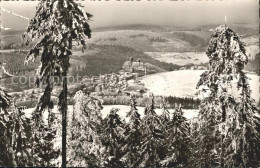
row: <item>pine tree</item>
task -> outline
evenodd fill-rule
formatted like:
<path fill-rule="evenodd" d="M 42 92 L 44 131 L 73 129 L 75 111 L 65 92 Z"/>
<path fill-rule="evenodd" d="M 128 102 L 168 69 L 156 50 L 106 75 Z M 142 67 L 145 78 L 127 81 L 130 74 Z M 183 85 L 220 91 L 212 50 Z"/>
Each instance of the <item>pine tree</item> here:
<path fill-rule="evenodd" d="M 161 97 L 162 101 L 161 99 L 162 102 L 161 107 L 162 105 L 161 109 L 162 108 L 161 120 L 163 125 L 167 131 L 167 127 L 169 120 L 170 122 L 170 113 L 168 109 L 169 102 L 168 104 L 168 101 L 164 98 L 166 97 Z"/>
<path fill-rule="evenodd" d="M 140 153 L 139 166 L 142 167 L 158 167 L 159 163 L 163 156 L 161 155 L 160 154 L 160 149 L 163 145 L 163 141 L 165 137 L 163 132 L 161 128 L 162 128 L 162 125 L 160 116 L 156 114 L 155 110 L 154 96 L 152 96 L 151 105 L 146 107 L 145 110 L 145 115 L 143 119 L 143 132 L 141 144 Z"/>
<path fill-rule="evenodd" d="M 123 137 L 124 129 L 124 124 L 121 120 L 121 119 L 117 113 L 120 110 L 116 108 L 112 108 L 109 115 L 104 119 L 104 122 L 105 134 L 103 142 L 106 147 L 106 158 L 104 166 L 107 167 L 123 167 L 123 163 L 121 160 L 122 155 L 122 151 L 121 148 L 124 143 L 124 135 Z"/>
<path fill-rule="evenodd" d="M 129 122 L 130 128 L 135 128 L 139 126 L 141 121 L 140 114 L 138 112 L 136 98 L 136 96 L 132 94 L 131 96 L 130 105 L 131 109 L 130 110 L 127 114 L 127 115 L 125 116 L 129 118 Z"/>
<path fill-rule="evenodd" d="M 5 92 L 3 88 L 0 87 L 0 110 L 3 111 L 4 111 L 9 107 L 11 99 L 11 96 Z"/>
<path fill-rule="evenodd" d="M 43 116 L 37 116 L 38 123 L 37 124 L 35 128 L 35 124 L 32 124 L 32 128 L 34 128 L 33 136 L 33 166 L 37 166 L 42 167 L 40 166 L 49 167 L 58 166 L 61 164 L 55 160 L 59 160 L 60 150 L 60 148 L 55 148 L 55 143 L 60 143 L 55 141 L 60 135 L 58 129 L 59 128 L 57 124 L 60 121 L 52 114 L 51 113 L 49 123 L 45 122 Z"/>
<path fill-rule="evenodd" d="M 183 115 L 183 113 L 181 105 L 175 105 L 175 109 L 173 113 L 172 119 L 169 121 L 168 126 L 168 136 L 166 141 L 167 143 L 167 156 L 164 160 L 160 161 L 163 166 L 172 167 L 187 167 L 187 166 L 189 162 L 188 158 L 189 159 L 191 155 L 191 143 L 189 127 L 187 120 Z"/>
<path fill-rule="evenodd" d="M 35 40 L 36 39 L 40 39 L 37 43 L 29 52 L 25 61 L 26 65 L 30 61 L 34 61 L 38 55 L 41 55 L 41 64 L 39 67 L 37 79 L 37 84 L 44 82 L 46 85 L 45 91 L 40 100 L 36 110 L 42 112 L 44 109 L 53 107 L 53 103 L 51 100 L 51 93 L 54 86 L 52 77 L 56 76 L 61 77 L 62 85 L 63 89 L 60 94 L 59 99 L 59 105 L 62 116 L 62 166 L 66 167 L 66 137 L 67 131 L 66 127 L 67 119 L 67 76 L 69 65 L 69 58 L 72 54 L 72 49 L 73 41 L 78 43 L 78 45 L 82 45 L 82 51 L 84 51 L 86 45 L 85 42 L 86 37 L 91 38 L 91 31 L 88 24 L 89 19 L 92 15 L 86 13 L 80 5 L 71 0 L 46 0 L 39 3 L 36 9 L 36 15 L 30 22 L 25 34 L 23 36 L 26 41 L 26 45 Z"/>
<path fill-rule="evenodd" d="M 51 147 L 49 152 L 48 152 L 50 156 L 50 165 L 56 167 L 57 167 L 62 164 L 60 163 L 62 162 L 60 154 L 61 146 L 60 142 L 61 142 L 62 135 L 62 131 L 61 127 L 62 127 L 60 123 L 61 123 L 61 117 L 59 116 L 55 116 L 58 114 L 53 113 L 49 113 L 50 115 L 49 117 L 47 130 L 48 132 L 47 136 L 49 140 Z"/>
<path fill-rule="evenodd" d="M 201 145 L 197 155 L 201 156 L 200 163 L 201 166 L 211 166 L 218 165 L 228 167 L 255 167 L 259 166 L 260 151 L 259 138 L 259 126 L 260 120 L 257 114 L 259 115 L 259 111 L 256 107 L 254 100 L 251 98 L 250 93 L 251 93 L 248 82 L 248 78 L 243 70 L 245 64 L 247 63 L 248 59 L 246 55 L 244 43 L 242 43 L 240 37 L 225 24 L 225 25 L 218 27 L 212 36 L 206 53 L 210 60 L 210 69 L 202 74 L 198 85 L 199 89 L 208 90 L 207 96 L 202 101 L 199 114 L 199 123 L 200 125 L 198 141 Z"/>
<path fill-rule="evenodd" d="M 31 166 L 32 162 L 30 150 L 29 150 L 32 144 L 31 143 L 30 135 L 31 129 L 29 125 L 29 120 L 26 119 L 24 113 L 17 108 L 14 101 L 10 102 L 5 101 L 6 106 L 2 106 L 2 107 L 0 115 L 0 129 L 1 133 L 0 140 L 1 155 L 0 162 L 1 165 L 10 166 Z M 2 99 L 2 101 L 10 98 L 8 95 L 9 98 L 5 97 L 7 98 Z M 7 106 L 8 108 L 8 113 L 7 110 Z M 7 94 L 4 95 L 7 96 Z"/>
<path fill-rule="evenodd" d="M 206 98 L 201 102 L 200 107 L 200 109 L 198 119 L 198 125 L 195 126 L 199 127 L 193 132 L 194 139 L 195 137 L 194 143 L 196 147 L 194 152 L 193 159 L 193 166 L 196 167 L 214 167 L 218 166 L 217 159 L 218 161 L 218 157 L 216 152 L 216 148 L 217 148 L 215 144 L 219 141 L 219 134 L 217 130 L 214 128 L 216 128 L 217 120 L 215 106 L 211 100 L 207 98 Z"/>
<path fill-rule="evenodd" d="M 7 126 L 9 120 L 8 113 L 4 107 L 3 105 L 2 107 L 2 103 L 1 101 L 0 116 L 0 151 L 1 149 L 0 156 L 0 165 L 5 165 L 16 166 L 16 164 L 10 164 L 11 162 L 11 158 L 8 149 L 9 140 L 7 134 L 8 133 Z"/>
<path fill-rule="evenodd" d="M 136 99 L 135 95 L 131 95 L 130 105 L 131 109 L 130 110 L 127 114 L 126 117 L 129 118 L 129 122 L 125 131 L 125 135 L 124 133 L 125 139 L 125 144 L 123 148 L 123 152 L 125 153 L 122 159 L 125 160 L 127 166 L 130 167 L 136 167 L 138 158 L 140 157 L 139 152 L 141 145 L 141 141 L 142 131 L 141 133 L 142 122 L 136 106 L 137 106 Z"/>
<path fill-rule="evenodd" d="M 68 124 L 70 128 L 69 138 L 68 159 L 68 166 L 85 167 L 92 167 L 96 166 L 99 167 L 103 166 L 101 161 L 104 160 L 103 153 L 104 147 L 101 140 L 102 130 L 103 132 L 102 125 L 102 120 L 100 111 L 102 108 L 100 101 L 94 98 L 84 96 L 83 91 L 78 91 L 74 97 L 75 102 L 73 115 L 68 117 L 70 122 Z"/>

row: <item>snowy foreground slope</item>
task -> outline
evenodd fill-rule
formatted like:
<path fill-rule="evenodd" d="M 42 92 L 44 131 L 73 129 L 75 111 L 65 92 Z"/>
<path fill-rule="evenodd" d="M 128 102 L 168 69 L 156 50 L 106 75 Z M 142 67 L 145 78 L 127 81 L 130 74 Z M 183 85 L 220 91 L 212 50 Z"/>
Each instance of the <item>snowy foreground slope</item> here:
<path fill-rule="evenodd" d="M 149 89 L 148 90 L 156 95 L 172 96 L 181 97 L 195 97 L 197 81 L 198 82 L 200 78 L 200 75 L 206 70 L 179 70 L 177 71 L 159 73 L 152 75 L 146 76 L 141 80 L 145 85 L 145 87 Z M 259 78 L 260 77 L 255 74 L 247 74 L 247 76 L 252 80 L 248 80 L 252 91 L 252 97 L 257 101 L 255 102 L 259 102 Z M 233 88 L 235 93 L 236 88 Z"/>

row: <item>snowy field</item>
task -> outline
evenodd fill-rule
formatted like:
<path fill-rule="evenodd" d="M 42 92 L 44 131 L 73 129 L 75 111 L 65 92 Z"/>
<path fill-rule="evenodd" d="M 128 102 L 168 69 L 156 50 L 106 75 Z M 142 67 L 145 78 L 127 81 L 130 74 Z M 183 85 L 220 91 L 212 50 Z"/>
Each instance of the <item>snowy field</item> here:
<path fill-rule="evenodd" d="M 146 76 L 141 80 L 145 85 L 145 87 L 149 89 L 148 90 L 156 95 L 174 96 L 179 97 L 195 97 L 197 81 L 198 82 L 200 78 L 200 75 L 205 71 L 203 70 L 178 70 L 180 71 L 176 71 L 159 73 L 152 75 Z M 252 80 L 250 80 L 249 81 L 250 86 L 253 91 L 251 96 L 257 101 L 255 102 L 259 102 L 259 76 L 258 76 L 254 74 L 250 74 L 246 75 Z"/>
<path fill-rule="evenodd" d="M 102 111 L 101 110 L 102 116 L 103 117 L 104 117 L 109 114 L 109 113 L 112 108 L 117 108 L 121 110 L 118 113 L 122 119 L 123 118 L 126 118 L 126 121 L 128 121 L 126 117 L 126 113 L 130 111 L 130 106 L 122 105 L 105 105 Z M 198 113 L 198 110 L 190 109 L 183 109 L 184 115 L 187 119 L 191 119 L 192 118 L 197 117 Z M 145 107 L 137 107 L 138 111 L 141 116 L 141 119 L 144 115 L 144 113 Z M 162 109 L 155 109 L 155 112 L 160 115 L 162 113 Z M 173 113 L 173 109 L 169 109 L 170 113 Z"/>
<path fill-rule="evenodd" d="M 128 121 L 128 119 L 126 117 L 127 112 L 131 111 L 130 110 L 130 106 L 124 105 L 103 105 L 103 109 L 101 110 L 101 114 L 102 118 L 105 118 L 109 113 L 112 108 L 117 108 L 119 109 L 118 113 L 120 117 L 126 121 Z M 198 110 L 188 109 L 183 109 L 184 115 L 187 119 L 190 119 L 194 117 L 197 117 L 198 113 Z M 26 117 L 30 118 L 32 113 L 34 109 L 35 108 L 29 108 L 31 109 L 27 109 L 23 112 L 25 112 Z M 145 108 L 143 107 L 137 107 L 138 111 L 142 117 L 144 116 L 144 112 Z M 60 114 L 57 108 L 57 106 L 56 105 L 52 111 L 54 113 Z M 71 113 L 73 110 L 73 106 L 70 105 L 68 108 L 69 112 L 67 113 Z M 162 109 L 155 109 L 156 113 L 160 115 L 162 111 Z M 45 111 L 43 115 L 45 119 L 47 119 L 48 115 L 47 111 L 46 113 Z M 174 112 L 173 111 L 173 109 L 169 109 L 170 113 Z"/>

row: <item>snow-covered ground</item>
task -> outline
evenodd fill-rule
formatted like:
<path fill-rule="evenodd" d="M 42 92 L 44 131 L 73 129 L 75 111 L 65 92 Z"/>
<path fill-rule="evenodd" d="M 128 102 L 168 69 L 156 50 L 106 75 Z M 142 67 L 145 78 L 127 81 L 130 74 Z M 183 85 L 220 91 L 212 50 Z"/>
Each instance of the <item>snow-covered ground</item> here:
<path fill-rule="evenodd" d="M 200 78 L 200 75 L 206 70 L 180 70 L 178 71 L 166 72 L 154 74 L 152 75 L 146 76 L 141 80 L 145 85 L 146 88 L 151 92 L 156 95 L 172 96 L 181 97 L 195 97 L 197 81 L 198 82 Z M 248 74 L 247 76 L 252 80 L 249 80 L 250 87 L 252 91 L 252 95 L 251 96 L 257 101 L 255 102 L 259 102 L 259 78 L 260 77 L 255 74 Z"/>
<path fill-rule="evenodd" d="M 112 108 L 117 108 L 121 110 L 118 113 L 122 119 L 123 118 L 127 120 L 125 121 L 128 121 L 126 117 L 126 113 L 130 111 L 130 106 L 122 105 L 105 105 L 102 111 L 101 110 L 102 116 L 103 117 L 107 116 Z M 192 118 L 197 117 L 198 113 L 198 110 L 192 109 L 183 109 L 184 115 L 187 119 L 191 119 Z M 144 114 L 145 107 L 137 107 L 139 114 L 140 112 L 141 118 L 145 115 Z M 162 113 L 162 109 L 155 109 L 155 112 L 160 115 Z M 173 109 L 169 109 L 170 113 L 174 112 L 173 111 Z"/>
<path fill-rule="evenodd" d="M 126 113 L 130 111 L 130 106 L 124 105 L 103 105 L 103 109 L 101 110 L 101 114 L 102 118 L 105 118 L 109 113 L 112 108 L 118 108 L 120 111 L 118 113 L 121 118 L 126 120 L 127 122 L 128 120 L 126 117 Z M 189 109 L 185 109 L 183 110 L 184 114 L 184 118 L 185 117 L 188 119 L 190 119 L 194 117 L 197 117 L 198 113 L 198 110 Z M 23 112 L 25 112 L 26 117 L 30 118 L 32 113 L 34 109 L 35 108 L 29 108 L 31 109 L 27 109 Z M 137 107 L 138 111 L 142 117 L 144 116 L 144 112 L 145 108 L 143 107 Z M 59 116 L 60 112 L 58 110 L 57 106 L 56 105 L 52 111 L 52 112 L 58 114 Z M 71 113 L 73 111 L 73 107 L 71 104 L 68 108 L 69 113 Z M 155 110 L 157 114 L 161 114 L 162 110 L 163 109 L 155 109 Z M 43 115 L 46 120 L 48 116 L 48 113 L 46 112 L 44 112 Z M 169 109 L 169 110 L 172 114 L 173 110 L 173 109 Z"/>

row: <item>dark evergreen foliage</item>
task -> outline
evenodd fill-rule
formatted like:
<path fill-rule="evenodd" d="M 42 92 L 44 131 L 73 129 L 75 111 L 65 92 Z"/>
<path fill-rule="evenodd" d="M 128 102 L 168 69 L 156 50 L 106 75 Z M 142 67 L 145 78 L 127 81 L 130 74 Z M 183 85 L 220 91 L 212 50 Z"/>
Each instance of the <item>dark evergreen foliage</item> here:
<path fill-rule="evenodd" d="M 259 120 L 259 110 L 256 108 L 254 100 L 250 96 L 250 90 L 248 82 L 248 78 L 243 70 L 244 66 L 248 61 L 245 50 L 245 46 L 241 41 L 238 35 L 225 25 L 224 25 L 217 28 L 210 41 L 209 46 L 206 52 L 210 60 L 210 70 L 203 73 L 197 87 L 207 92 L 207 96 L 202 100 L 199 115 L 199 131 L 196 143 L 199 145 L 195 155 L 198 156 L 197 165 L 201 167 L 213 167 L 217 166 L 226 167 L 255 167 L 259 166 L 259 154 L 260 150 L 259 146 Z"/>
<path fill-rule="evenodd" d="M 143 119 L 143 125 L 142 129 L 143 129 L 140 152 L 139 165 L 139 166 L 144 167 L 159 167 L 159 163 L 163 156 L 159 154 L 161 153 L 160 148 L 163 147 L 163 141 L 165 137 L 165 136 L 162 130 L 162 125 L 160 116 L 156 114 L 157 113 L 153 110 L 155 109 L 154 102 L 154 96 L 152 96 L 151 104 L 145 108 L 145 115 Z"/>
<path fill-rule="evenodd" d="M 191 146 L 192 142 L 190 138 L 190 134 L 189 123 L 188 125 L 187 120 L 184 116 L 183 118 L 183 113 L 181 105 L 176 105 L 176 107 L 173 113 L 172 118 L 167 124 L 168 124 L 168 130 L 167 128 L 168 135 L 166 139 L 166 144 L 167 146 L 166 151 L 167 153 L 165 159 L 161 161 L 162 166 L 175 167 L 186 167 L 189 165 L 189 161 L 192 153 L 192 149 Z"/>
<path fill-rule="evenodd" d="M 23 112 L 17 108 L 14 102 L 12 102 L 12 105 L 8 104 L 8 109 L 4 108 L 3 110 L 1 107 L 0 118 L 0 135 L 1 133 L 0 140 L 0 147 L 1 151 L 0 158 L 0 165 L 11 166 L 32 166 L 33 162 L 32 161 L 31 151 L 30 148 L 32 144 L 31 137 L 31 131 L 30 122 L 29 120 L 25 118 L 25 116 Z"/>
<path fill-rule="evenodd" d="M 104 165 L 106 167 L 123 167 L 123 162 L 121 159 L 121 158 L 123 154 L 121 149 L 124 143 L 124 138 L 123 134 L 125 130 L 124 129 L 124 124 L 121 120 L 121 119 L 117 113 L 120 110 L 116 108 L 112 108 L 108 116 L 104 119 L 104 127 L 105 129 L 104 140 L 103 142 L 106 148 L 106 159 Z"/>
<path fill-rule="evenodd" d="M 82 91 L 78 91 L 74 97 L 75 103 L 73 111 L 73 114 L 68 116 L 70 119 L 68 123 L 69 128 L 68 139 L 68 166 L 83 167 L 95 167 L 95 166 L 99 167 L 103 166 L 104 159 L 102 151 L 104 147 L 102 143 L 102 137 L 104 129 L 102 125 L 102 120 L 100 111 L 102 108 L 101 104 L 99 100 L 94 98 L 85 96 Z"/>
<path fill-rule="evenodd" d="M 56 76 L 61 78 L 63 89 L 60 94 L 58 104 L 62 113 L 62 162 L 62 166 L 66 166 L 66 142 L 67 126 L 66 128 L 67 120 L 67 76 L 69 65 L 69 59 L 72 54 L 73 41 L 79 45 L 82 45 L 82 52 L 86 48 L 85 39 L 91 37 L 91 31 L 88 24 L 89 19 L 92 15 L 84 11 L 80 5 L 70 0 L 45 0 L 47 1 L 42 1 L 38 4 L 35 17 L 31 20 L 27 29 L 23 37 L 26 41 L 26 45 L 37 39 L 39 40 L 35 46 L 30 50 L 25 60 L 26 65 L 30 61 L 34 61 L 39 54 L 41 57 L 41 63 L 38 69 L 37 79 L 36 84 L 39 85 L 43 83 L 47 85 L 46 86 L 44 93 L 40 99 L 36 110 L 41 112 L 45 109 L 50 109 L 54 106 L 51 100 L 51 93 L 54 86 L 53 77 Z"/>
<path fill-rule="evenodd" d="M 122 160 L 124 161 L 125 165 L 127 165 L 130 167 L 136 167 L 138 163 L 138 160 L 140 156 L 139 149 L 140 151 L 141 144 L 142 130 L 141 132 L 142 125 L 142 121 L 138 112 L 136 102 L 136 97 L 133 95 L 131 95 L 130 105 L 131 109 L 127 114 L 126 116 L 129 120 L 129 122 L 126 126 L 125 133 L 124 132 L 125 139 L 125 143 L 122 150 L 123 150 L 124 156 L 123 154 Z"/>

